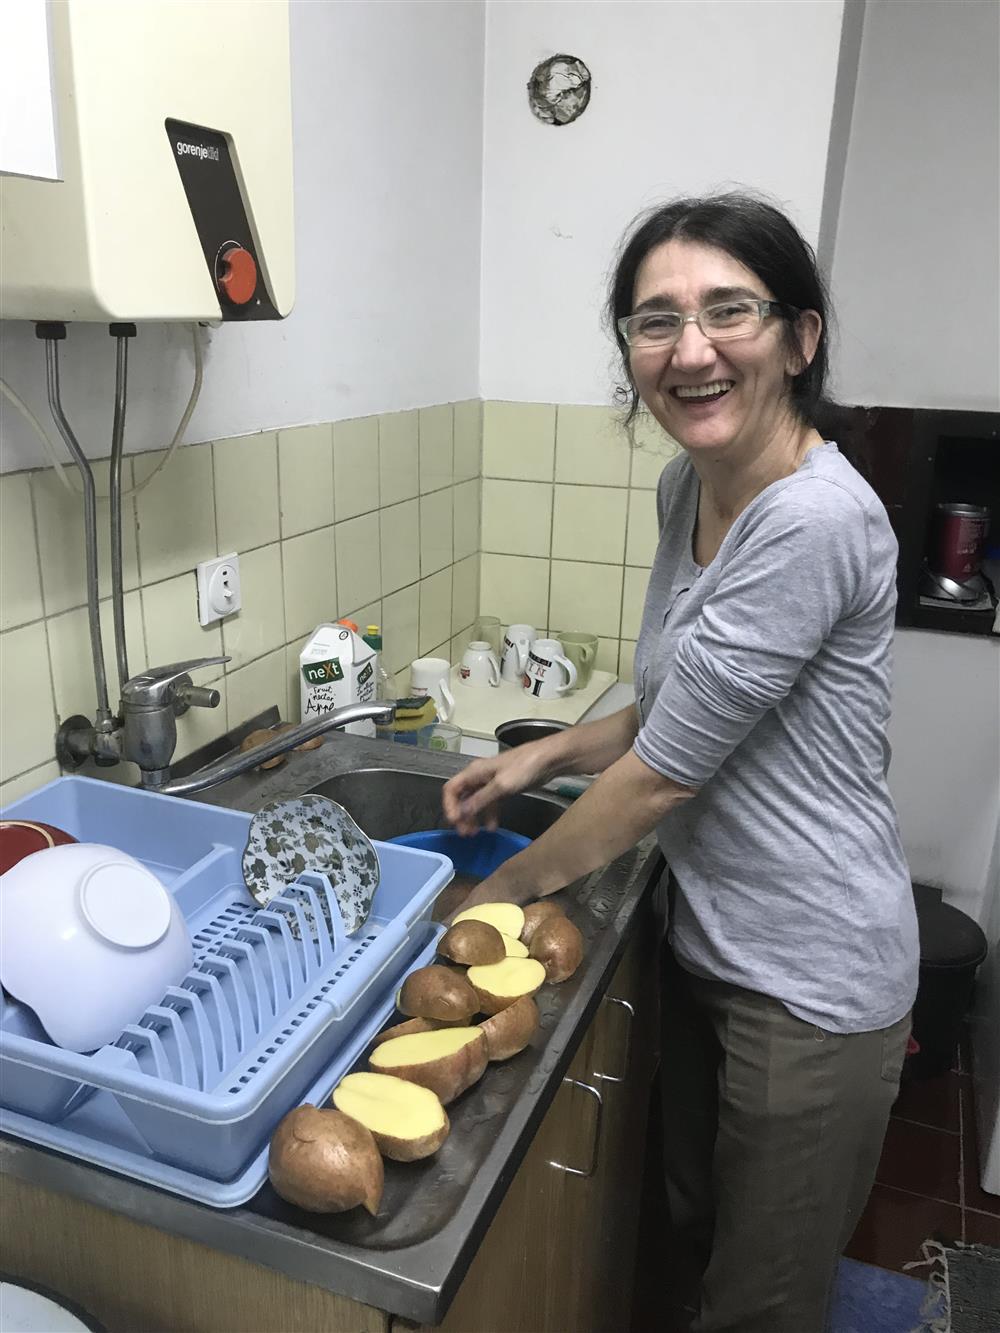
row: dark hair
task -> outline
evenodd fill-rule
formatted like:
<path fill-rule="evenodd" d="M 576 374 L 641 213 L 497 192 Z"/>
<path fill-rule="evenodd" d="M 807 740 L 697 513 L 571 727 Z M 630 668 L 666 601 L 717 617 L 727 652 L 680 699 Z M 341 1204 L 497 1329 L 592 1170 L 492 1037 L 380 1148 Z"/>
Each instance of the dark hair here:
<path fill-rule="evenodd" d="M 750 194 L 733 192 L 703 197 L 682 198 L 641 215 L 625 237 L 611 281 L 607 309 L 608 321 L 619 348 L 629 386 L 620 390 L 621 399 L 629 404 L 625 424 L 632 422 L 640 405 L 630 368 L 628 347 L 617 326 L 618 319 L 632 312 L 635 277 L 645 257 L 657 246 L 674 238 L 697 242 L 725 251 L 761 279 L 780 303 L 801 310 L 814 309 L 822 318 L 822 330 L 812 363 L 792 379 L 790 393 L 793 407 L 803 420 L 822 429 L 819 419 L 829 420 L 833 406 L 823 399 L 828 367 L 828 329 L 832 314 L 813 251 L 790 220 L 778 208 Z M 785 336 L 790 348 L 800 350 L 793 314 L 784 317 Z"/>

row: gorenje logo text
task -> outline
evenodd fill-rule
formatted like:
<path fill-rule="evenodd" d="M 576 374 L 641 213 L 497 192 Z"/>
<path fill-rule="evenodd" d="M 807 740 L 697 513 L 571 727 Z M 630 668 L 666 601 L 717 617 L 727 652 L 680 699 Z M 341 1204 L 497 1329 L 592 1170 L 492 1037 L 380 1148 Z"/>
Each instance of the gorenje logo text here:
<path fill-rule="evenodd" d="M 178 140 L 175 145 L 178 156 L 189 155 L 204 160 L 220 161 L 219 148 L 211 146 L 206 146 Z"/>

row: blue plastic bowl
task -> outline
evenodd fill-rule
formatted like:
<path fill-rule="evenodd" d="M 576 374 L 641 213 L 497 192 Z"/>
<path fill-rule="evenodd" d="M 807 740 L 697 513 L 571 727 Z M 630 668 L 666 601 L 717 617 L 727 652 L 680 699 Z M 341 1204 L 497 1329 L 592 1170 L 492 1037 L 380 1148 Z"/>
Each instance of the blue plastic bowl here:
<path fill-rule="evenodd" d="M 456 873 L 485 878 L 507 860 L 530 844 L 530 839 L 523 835 L 501 829 L 494 831 L 482 830 L 473 836 L 465 837 L 451 830 L 434 830 L 398 836 L 389 840 L 394 843 L 444 855 L 452 861 Z"/>

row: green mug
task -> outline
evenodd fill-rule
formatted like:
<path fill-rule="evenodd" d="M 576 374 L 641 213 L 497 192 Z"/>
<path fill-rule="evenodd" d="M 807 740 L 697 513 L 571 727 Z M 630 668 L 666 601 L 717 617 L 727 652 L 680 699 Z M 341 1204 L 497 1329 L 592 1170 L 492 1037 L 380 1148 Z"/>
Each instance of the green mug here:
<path fill-rule="evenodd" d="M 563 646 L 563 653 L 575 666 L 577 674 L 576 690 L 583 689 L 588 685 L 595 667 L 598 648 L 598 636 L 580 632 L 560 632 L 556 636 Z"/>

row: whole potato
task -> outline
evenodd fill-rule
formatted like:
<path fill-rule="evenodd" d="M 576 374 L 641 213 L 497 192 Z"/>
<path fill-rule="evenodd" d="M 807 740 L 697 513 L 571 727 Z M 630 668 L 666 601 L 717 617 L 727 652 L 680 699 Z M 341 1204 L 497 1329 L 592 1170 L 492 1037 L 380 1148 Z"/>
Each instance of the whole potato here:
<path fill-rule="evenodd" d="M 529 950 L 531 958 L 541 962 L 545 969 L 546 980 L 551 983 L 558 983 L 567 980 L 577 970 L 583 957 L 583 938 L 577 927 L 566 916 L 551 916 L 539 922 L 532 936 Z"/>
<path fill-rule="evenodd" d="M 381 1200 L 384 1184 L 383 1162 L 371 1131 L 339 1110 L 321 1110 L 307 1103 L 290 1111 L 279 1124 L 271 1140 L 268 1163 L 269 1178 L 277 1193 L 288 1202 L 311 1212 L 322 1213 L 346 1211 L 361 1204 L 374 1216 Z"/>
<path fill-rule="evenodd" d="M 524 909 L 524 925 L 520 937 L 522 942 L 530 947 L 531 940 L 539 925 L 545 920 L 566 914 L 561 904 L 547 899 L 528 904 Z"/>

